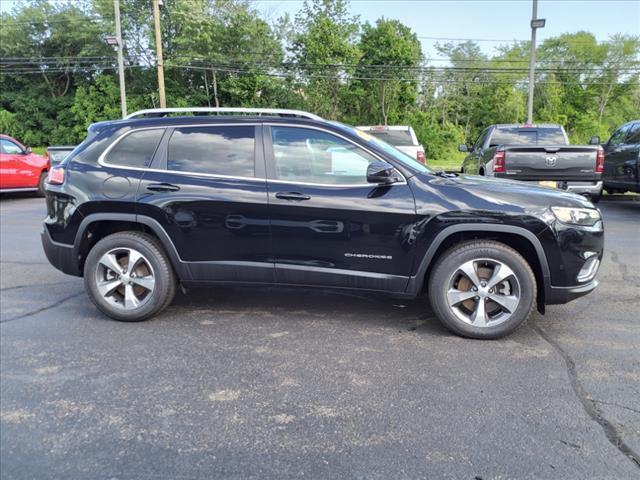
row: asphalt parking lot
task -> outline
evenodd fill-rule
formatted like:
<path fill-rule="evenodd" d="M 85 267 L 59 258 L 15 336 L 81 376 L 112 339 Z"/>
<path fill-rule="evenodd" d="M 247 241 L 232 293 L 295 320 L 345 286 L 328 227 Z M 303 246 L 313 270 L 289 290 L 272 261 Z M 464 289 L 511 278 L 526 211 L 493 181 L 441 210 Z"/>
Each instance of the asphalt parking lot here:
<path fill-rule="evenodd" d="M 402 304 L 387 298 L 302 290 L 219 288 L 182 294 L 166 312 L 150 322 L 128 324 L 111 321 L 99 314 L 84 293 L 82 279 L 66 276 L 47 264 L 39 240 L 40 223 L 45 213 L 43 199 L 16 196 L 0 199 L 0 409 L 0 472 L 3 479 L 124 479 L 407 478 L 502 479 L 507 478 L 626 479 L 640 476 L 640 201 L 608 200 L 599 204 L 605 218 L 606 254 L 597 291 L 568 305 L 549 307 L 546 316 L 536 315 L 511 337 L 498 341 L 471 341 L 452 335 L 440 326 L 423 300 Z"/>

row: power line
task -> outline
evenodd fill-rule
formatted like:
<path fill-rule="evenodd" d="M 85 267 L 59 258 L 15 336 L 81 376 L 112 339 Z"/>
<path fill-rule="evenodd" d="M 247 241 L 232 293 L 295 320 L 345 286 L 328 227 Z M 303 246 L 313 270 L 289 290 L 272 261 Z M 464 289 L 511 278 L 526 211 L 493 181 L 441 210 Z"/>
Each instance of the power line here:
<path fill-rule="evenodd" d="M 236 68 L 220 67 L 215 66 L 216 70 L 229 73 L 247 73 L 280 78 L 299 78 L 297 75 L 284 73 L 262 72 L 253 72 L 250 70 Z M 505 81 L 489 80 L 446 80 L 425 80 L 421 83 L 430 83 L 434 84 L 451 83 L 494 84 L 512 84 L 513 81 L 503 80 Z M 417 79 L 402 79 L 383 77 L 367 77 L 349 76 L 348 80 L 361 80 L 384 81 L 392 80 L 405 81 L 420 81 Z M 305 75 L 302 79 L 321 79 L 344 80 L 344 77 L 337 75 Z M 166 66 L 176 68 L 200 70 L 209 70 L 213 67 L 202 67 L 190 65 L 167 64 Z M 607 83 L 598 83 L 594 82 L 588 84 L 591 86 L 596 85 L 600 86 L 621 85 L 626 85 L 628 84 L 615 82 Z M 562 84 L 567 82 L 553 81 L 555 82 L 537 82 L 540 84 Z"/>
<path fill-rule="evenodd" d="M 205 71 L 214 68 L 220 72 L 240 74 L 251 74 L 277 78 L 311 80 L 319 79 L 344 80 L 344 77 L 337 75 L 322 75 L 314 74 L 301 77 L 293 73 L 256 72 L 251 70 L 217 65 L 205 66 L 167 64 L 168 68 Z M 407 81 L 414 81 L 426 84 L 438 85 L 442 84 L 511 85 L 522 81 L 522 79 L 488 80 L 484 79 L 420 79 L 416 78 L 408 79 L 396 79 L 387 77 L 361 76 L 349 76 L 348 80 L 386 81 L 390 80 Z M 21 74 L 64 73 L 71 73 L 69 68 L 57 67 L 49 69 L 25 69 L 18 72 L 11 70 L 0 70 L 0 75 Z M 116 69 L 116 65 L 106 65 L 91 67 L 76 67 L 73 72 L 93 72 Z M 616 82 L 587 82 L 587 86 L 628 86 L 631 84 Z M 570 82 L 556 81 L 549 82 L 543 81 L 536 83 L 544 85 L 560 85 L 567 84 Z M 138 68 L 151 68 L 149 65 L 126 65 L 125 69 Z"/>
<path fill-rule="evenodd" d="M 46 25 L 67 23 L 78 22 L 86 22 L 87 20 L 100 21 L 108 20 L 112 21 L 114 19 L 112 17 L 108 16 L 101 17 L 97 16 L 93 17 L 89 16 L 84 16 L 80 17 L 73 17 L 64 19 L 60 19 L 33 21 L 0 21 L 0 26 L 5 27 L 13 25 Z"/>

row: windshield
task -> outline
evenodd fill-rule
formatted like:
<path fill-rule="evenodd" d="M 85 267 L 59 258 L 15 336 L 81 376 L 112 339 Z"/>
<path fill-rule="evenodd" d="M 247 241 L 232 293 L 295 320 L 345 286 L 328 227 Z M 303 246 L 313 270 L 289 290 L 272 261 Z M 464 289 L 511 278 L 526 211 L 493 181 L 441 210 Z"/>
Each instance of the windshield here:
<path fill-rule="evenodd" d="M 410 168 L 422 172 L 435 173 L 434 170 L 418 162 L 412 157 L 408 155 L 386 142 L 369 134 L 369 133 L 341 123 L 332 121 L 331 123 L 351 133 L 356 135 L 367 142 L 377 147 L 393 157 L 396 160 Z"/>
<path fill-rule="evenodd" d="M 562 130 L 556 127 L 548 128 L 534 128 L 505 127 L 497 128 L 493 133 L 491 137 L 491 146 L 504 145 L 536 145 L 540 144 L 563 145 L 568 144 Z"/>
<path fill-rule="evenodd" d="M 375 137 L 393 146 L 414 146 L 413 139 L 409 131 L 410 130 L 393 130 L 379 131 L 363 130 Z"/>

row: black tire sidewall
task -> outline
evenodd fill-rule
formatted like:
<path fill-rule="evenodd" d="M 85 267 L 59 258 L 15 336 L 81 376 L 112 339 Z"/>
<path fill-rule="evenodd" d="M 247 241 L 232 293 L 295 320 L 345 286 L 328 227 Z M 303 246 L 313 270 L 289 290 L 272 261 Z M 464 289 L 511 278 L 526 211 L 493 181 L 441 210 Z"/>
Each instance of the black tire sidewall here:
<path fill-rule="evenodd" d="M 92 248 L 87 257 L 84 267 L 84 281 L 87 292 L 92 301 L 100 311 L 111 318 L 120 321 L 135 322 L 144 320 L 154 315 L 165 307 L 167 295 L 173 296 L 174 286 L 174 280 L 169 262 L 158 245 L 146 236 L 139 234 L 116 233 L 101 240 Z M 108 303 L 97 290 L 95 275 L 97 264 L 102 255 L 115 248 L 131 248 L 141 252 L 151 265 L 155 278 L 155 285 L 150 299 L 140 307 L 129 311 L 117 308 Z"/>
<path fill-rule="evenodd" d="M 533 309 L 536 300 L 537 288 L 534 274 L 524 258 L 511 248 L 496 242 L 474 242 L 451 250 L 445 253 L 434 269 L 429 282 L 429 297 L 435 313 L 445 326 L 456 333 L 467 337 L 493 339 L 502 337 L 514 331 L 527 320 Z M 503 323 L 492 327 L 475 327 L 460 320 L 449 307 L 446 294 L 450 277 L 459 266 L 468 261 L 481 258 L 488 258 L 497 260 L 506 264 L 512 269 L 516 276 L 520 285 L 521 294 L 520 303 L 510 319 Z"/>
<path fill-rule="evenodd" d="M 37 190 L 37 195 L 41 197 L 45 197 L 46 180 L 47 176 L 47 172 L 42 172 L 39 178 L 39 180 Z"/>

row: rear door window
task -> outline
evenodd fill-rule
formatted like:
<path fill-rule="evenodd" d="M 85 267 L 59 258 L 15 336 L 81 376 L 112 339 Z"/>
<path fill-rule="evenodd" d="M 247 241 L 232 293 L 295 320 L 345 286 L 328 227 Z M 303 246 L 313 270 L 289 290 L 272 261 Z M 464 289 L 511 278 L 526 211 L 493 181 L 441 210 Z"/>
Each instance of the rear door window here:
<path fill-rule="evenodd" d="M 164 132 L 164 129 L 156 128 L 150 129 L 138 130 L 128 134 L 118 141 L 107 155 L 106 162 L 110 164 L 138 168 L 145 168 L 150 165 L 156 150 Z"/>
<path fill-rule="evenodd" d="M 209 125 L 211 126 L 181 127 L 175 129 L 168 143 L 167 169 L 175 171 L 239 177 L 255 177 L 255 162 L 254 158 L 255 144 L 255 126 L 221 126 Z"/>

